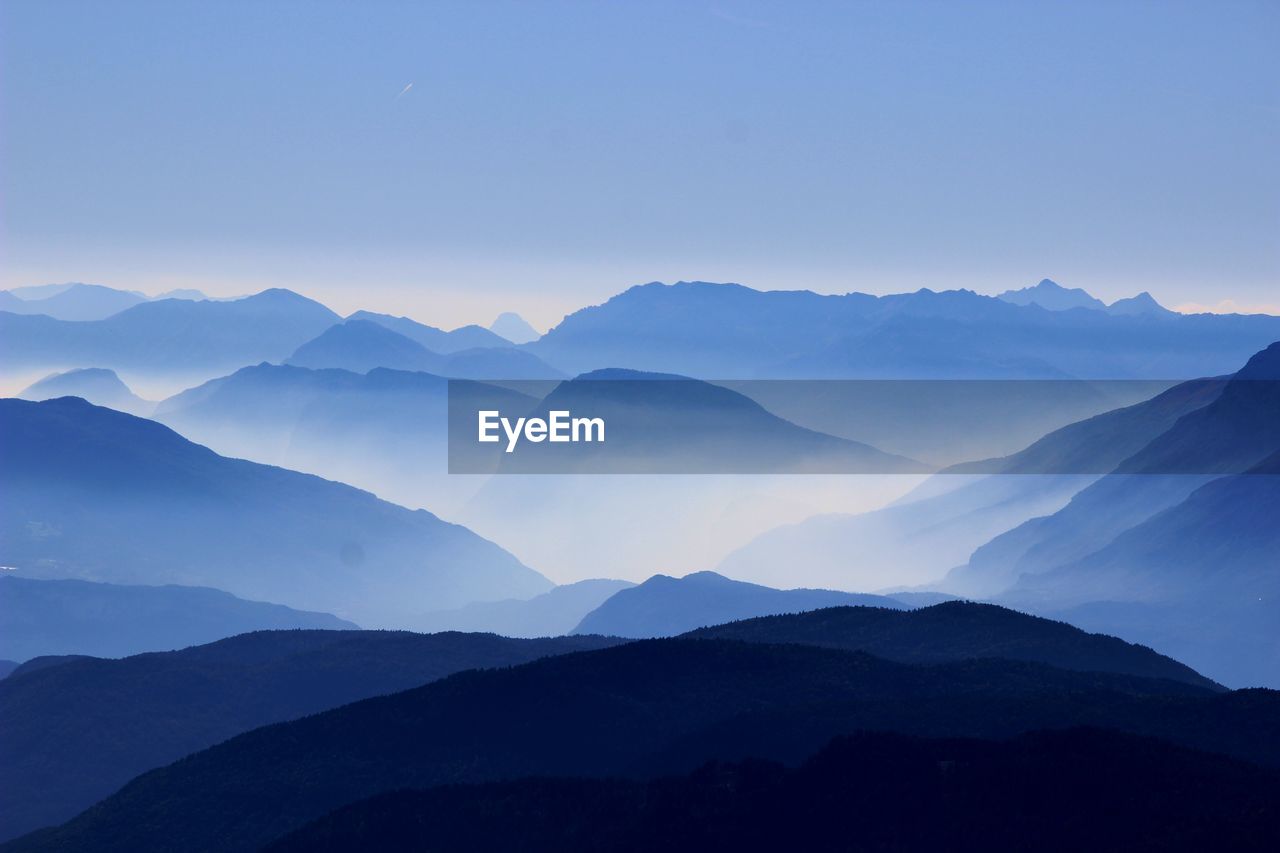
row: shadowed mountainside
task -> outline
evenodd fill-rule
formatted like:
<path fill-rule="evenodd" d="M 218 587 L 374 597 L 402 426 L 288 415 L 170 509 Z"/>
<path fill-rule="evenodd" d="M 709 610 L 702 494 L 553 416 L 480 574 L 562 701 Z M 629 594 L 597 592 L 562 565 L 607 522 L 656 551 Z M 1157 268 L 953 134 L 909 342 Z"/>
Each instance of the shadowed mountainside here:
<path fill-rule="evenodd" d="M 389 793 L 342 808 L 268 846 L 269 853 L 335 853 L 356 850 L 564 851 L 619 851 L 794 850 L 817 851 L 941 850 L 982 852 L 1031 848 L 1040 851 L 1134 851 L 1271 850 L 1276 845 L 1280 776 L 1255 766 L 1180 748 L 1160 741 L 1093 729 L 1025 734 L 1006 742 L 916 738 L 885 734 L 862 734 L 835 740 L 795 769 L 762 761 L 707 765 L 689 775 L 642 782 L 620 780 L 540 779 Z"/>

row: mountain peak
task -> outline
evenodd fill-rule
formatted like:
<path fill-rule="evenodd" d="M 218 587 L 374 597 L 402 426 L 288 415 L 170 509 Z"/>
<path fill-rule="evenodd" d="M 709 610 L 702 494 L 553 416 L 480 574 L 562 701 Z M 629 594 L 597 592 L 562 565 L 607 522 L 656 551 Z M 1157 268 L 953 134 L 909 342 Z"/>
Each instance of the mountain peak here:
<path fill-rule="evenodd" d="M 518 314 L 511 312 L 504 312 L 499 315 L 488 328 L 491 332 L 516 344 L 528 343 L 537 339 L 542 335 Z"/>
<path fill-rule="evenodd" d="M 1134 296 L 1115 301 L 1107 308 L 1108 312 L 1114 315 L 1169 314 L 1174 313 L 1160 305 L 1149 292 L 1143 291 Z"/>
<path fill-rule="evenodd" d="M 1094 310 L 1106 310 L 1105 304 L 1081 288 L 1065 288 L 1046 277 L 1033 287 L 1005 291 L 996 297 L 1000 300 L 1018 305 L 1036 305 L 1049 311 L 1064 311 L 1076 308 L 1084 308 Z"/>

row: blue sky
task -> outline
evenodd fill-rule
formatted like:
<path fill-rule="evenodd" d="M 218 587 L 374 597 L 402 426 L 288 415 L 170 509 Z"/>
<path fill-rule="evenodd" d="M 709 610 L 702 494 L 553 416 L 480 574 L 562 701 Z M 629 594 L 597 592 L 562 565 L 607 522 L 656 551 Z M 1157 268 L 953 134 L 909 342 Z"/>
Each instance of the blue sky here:
<path fill-rule="evenodd" d="M 278 284 L 299 289 L 344 310 L 368 306 L 451 326 L 515 309 L 542 326 L 639 281 L 695 278 L 831 292 L 963 287 L 994 293 L 1048 276 L 1111 300 L 1146 288 L 1167 304 L 1280 306 L 1280 5 L 1274 2 L 468 3 L 80 3 L 10 0 L 2 6 L 0 138 L 5 286 L 77 279 L 148 290 L 193 285 L 223 296 Z"/>

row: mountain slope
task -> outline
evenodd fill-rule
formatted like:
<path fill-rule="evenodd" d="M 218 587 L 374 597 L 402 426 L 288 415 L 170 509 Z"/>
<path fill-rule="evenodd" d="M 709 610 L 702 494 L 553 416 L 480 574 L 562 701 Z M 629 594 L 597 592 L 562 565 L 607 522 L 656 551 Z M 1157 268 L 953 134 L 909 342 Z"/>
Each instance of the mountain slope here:
<path fill-rule="evenodd" d="M 249 851 L 339 806 L 391 790 L 536 775 L 618 776 L 687 771 L 712 758 L 735 760 L 747 755 L 784 760 L 803 758 L 836 734 L 872 729 L 953 736 L 1002 737 L 1033 729 L 1100 724 L 1274 764 L 1280 760 L 1280 740 L 1273 726 L 1279 700 L 1270 693 L 1216 695 L 1174 682 L 1068 672 L 1033 664 L 998 661 L 911 667 L 848 652 L 794 645 L 775 646 L 711 640 L 654 640 L 545 659 L 511 669 L 460 673 L 433 684 L 251 732 L 141 777 L 60 829 L 11 845 L 10 849 Z"/>
<path fill-rule="evenodd" d="M 353 488 L 290 471 L 222 457 L 156 423 L 90 405 L 73 397 L 39 403 L 0 399 L 0 471 L 8 491 L 0 515 L 0 535 L 7 563 L 28 577 L 214 586 L 240 596 L 331 612 L 369 626 L 402 624 L 412 615 L 472 601 L 541 593 L 552 585 L 496 545 L 423 510 L 410 511 Z"/>
<path fill-rule="evenodd" d="M 362 631 L 262 631 L 175 652 L 140 655 L 119 660 L 84 659 L 14 676 L 0 683 L 0 785 L 7 793 L 0 807 L 0 838 L 9 838 L 38 827 L 68 819 L 140 773 L 259 726 L 300 717 L 371 696 L 414 687 L 468 668 L 512 666 L 548 655 L 598 648 L 617 642 L 595 637 L 513 640 L 482 634 L 420 634 Z"/>
<path fill-rule="evenodd" d="M 124 586 L 73 580 L 34 580 L 9 574 L 0 577 L 0 656 L 21 660 L 48 655 L 88 655 L 112 657 L 178 648 L 208 642 L 252 630 L 296 628 L 350 629 L 358 626 L 328 614 L 299 611 L 279 605 L 240 599 L 215 589 L 172 586 Z"/>
<path fill-rule="evenodd" d="M 657 574 L 640 585 L 618 591 L 583 618 L 574 631 L 581 634 L 598 634 L 638 638 L 672 636 L 705 626 L 746 618 L 844 605 L 865 605 L 898 609 L 905 605 L 886 597 L 816 589 L 780 590 L 733 580 L 712 572 L 696 572 L 679 579 Z"/>

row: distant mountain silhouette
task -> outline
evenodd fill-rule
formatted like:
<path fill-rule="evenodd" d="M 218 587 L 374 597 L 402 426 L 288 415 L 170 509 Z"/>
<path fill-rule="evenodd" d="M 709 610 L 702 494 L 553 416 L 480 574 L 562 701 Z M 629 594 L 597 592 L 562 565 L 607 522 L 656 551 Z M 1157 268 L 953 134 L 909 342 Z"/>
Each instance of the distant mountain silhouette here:
<path fill-rule="evenodd" d="M 432 684 L 249 732 L 143 776 L 63 826 L 12 844 L 7 850 L 55 849 L 106 850 L 253 850 L 347 803 L 396 790 L 532 776 L 630 777 L 686 772 L 712 759 L 737 760 L 746 757 L 798 761 L 838 734 L 875 730 L 998 739 L 1037 729 L 1087 725 L 1111 727 L 1274 766 L 1280 763 L 1280 739 L 1274 731 L 1280 696 L 1266 691 L 1218 694 L 1173 681 L 1061 670 L 1034 663 L 989 660 L 914 666 L 886 662 L 865 654 L 797 645 L 767 645 L 718 640 L 648 640 L 545 659 L 510 669 L 460 673 Z"/>
<path fill-rule="evenodd" d="M 357 311 L 348 317 L 347 321 L 365 321 L 375 323 L 411 339 L 432 352 L 446 355 L 471 349 L 510 347 L 514 342 L 494 330 L 475 325 L 468 325 L 450 331 L 446 331 L 402 317 L 365 311 Z"/>
<path fill-rule="evenodd" d="M 22 661 L 38 656 L 75 654 L 114 657 L 186 647 L 254 630 L 293 628 L 357 628 L 353 624 L 328 614 L 294 610 L 284 606 L 240 599 L 215 589 L 175 586 L 125 586 L 73 580 L 34 580 L 9 574 L 0 577 L 0 655 Z"/>
<path fill-rule="evenodd" d="M 7 343 L 0 355 L 0 365 L 10 368 L 77 367 L 86 364 L 115 369 L 128 368 L 162 373 L 183 370 L 234 369 L 253 362 L 283 360 L 298 347 L 341 319 L 323 305 L 286 290 L 274 289 L 233 301 L 195 301 L 172 299 L 144 302 L 105 319 L 86 322 L 68 322 L 44 316 L 24 316 L 0 311 L 0 335 Z"/>
<path fill-rule="evenodd" d="M 144 294 L 97 285 L 80 283 L 60 285 L 48 291 L 4 292 L 13 297 L 0 302 L 0 309 L 19 314 L 40 314 L 66 321 L 88 321 L 104 319 L 149 299 Z"/>
<path fill-rule="evenodd" d="M 902 610 L 867 606 L 826 608 L 803 613 L 754 618 L 692 631 L 686 636 L 768 643 L 795 643 L 860 651 L 903 663 L 923 663 L 988 658 L 1039 662 L 1070 670 L 1118 673 L 1179 681 L 1216 690 L 1219 686 L 1184 664 L 1146 648 L 1110 636 L 1090 634 L 1072 626 L 988 604 L 954 601 L 912 610 Z"/>
<path fill-rule="evenodd" d="M 378 367 L 409 371 L 420 371 L 442 376 L 465 378 L 522 379 L 558 378 L 561 374 L 530 353 L 517 350 L 505 342 L 497 347 L 471 348 L 442 355 L 399 332 L 372 320 L 351 319 L 328 329 L 318 337 L 302 345 L 287 360 L 292 365 L 313 368 L 337 368 L 363 373 Z"/>
<path fill-rule="evenodd" d="M 475 601 L 538 594 L 552 585 L 505 551 L 463 527 L 446 523 L 425 510 L 410 511 L 345 485 L 286 470 L 221 457 L 154 422 L 96 407 L 74 397 L 38 403 L 0 399 L 0 472 L 7 490 L 0 517 L 5 562 L 28 577 L 89 579 L 109 582 L 213 586 L 243 597 L 333 613 L 371 627 L 401 624 L 414 615 Z"/>
<path fill-rule="evenodd" d="M 711 763 L 685 776 L 650 781 L 539 778 L 383 794 L 336 810 L 267 847 L 268 853 L 344 853 L 355 850 L 466 850 L 474 853 L 583 851 L 701 853 L 710 850 L 906 850 L 987 851 L 1031 849 L 1066 853 L 1150 849 L 1196 853 L 1207 850 L 1271 851 L 1275 846 L 1280 777 L 1256 766 L 1177 747 L 1160 741 L 1093 728 L 1022 735 L 1007 742 L 950 739 L 928 740 L 885 734 L 861 734 L 836 740 L 794 770 L 773 762 Z"/>
<path fill-rule="evenodd" d="M 740 619 L 843 605 L 865 605 L 899 609 L 906 605 L 888 597 L 817 589 L 781 590 L 733 580 L 707 570 L 678 578 L 657 574 L 639 585 L 617 592 L 584 617 L 574 632 L 638 638 L 673 636 L 698 628 Z"/>
<path fill-rule="evenodd" d="M 1171 379 L 1218 375 L 1232 370 L 1261 347 L 1280 337 L 1280 316 L 1171 315 L 1154 325 L 1147 316 L 1117 316 L 1103 311 L 1048 311 L 966 291 L 928 291 L 877 297 L 859 293 L 831 296 L 802 291 L 759 292 L 742 286 L 689 282 L 666 285 L 657 282 L 632 288 L 600 305 L 579 310 L 526 348 L 563 370 L 578 373 L 606 366 L 689 375 L 707 379 L 754 378 L 1142 378 Z"/>
<path fill-rule="evenodd" d="M 135 395 L 113 370 L 99 368 L 81 368 L 53 374 L 33 384 L 19 394 L 20 398 L 37 401 L 69 396 L 79 397 L 94 404 L 141 416 L 149 416 L 156 405 Z"/>
<path fill-rule="evenodd" d="M 18 668 L 20 664 L 18 662 L 10 660 L 0 660 L 0 680 L 8 677 L 14 670 Z"/>
<path fill-rule="evenodd" d="M 1050 279 L 1043 279 L 1037 285 L 1016 290 L 1008 290 L 998 295 L 999 299 L 1017 305 L 1037 305 L 1049 311 L 1062 311 L 1077 308 L 1096 310 L 1106 310 L 1106 304 L 1079 288 L 1065 288 Z"/>
<path fill-rule="evenodd" d="M 472 603 L 458 609 L 426 614 L 415 627 L 420 630 L 433 631 L 450 630 L 491 632 L 510 637 L 543 637 L 570 634 L 583 618 L 616 592 L 636 586 L 632 582 L 608 579 L 591 579 L 563 585 L 527 600 L 510 599 L 501 601 Z"/>
<path fill-rule="evenodd" d="M 365 631 L 262 631 L 175 652 L 139 655 L 118 660 L 82 659 L 14 675 L 0 683 L 0 786 L 7 792 L 0 804 L 0 840 L 67 819 L 140 773 L 259 726 L 297 718 L 364 698 L 418 686 L 464 669 L 509 666 L 549 655 L 599 648 L 618 642 L 597 637 L 514 640 L 483 634 L 422 634 Z"/>
<path fill-rule="evenodd" d="M 488 328 L 492 332 L 515 344 L 522 344 L 531 342 L 540 337 L 540 333 L 529 324 L 518 314 L 511 312 L 502 312 Z"/>

